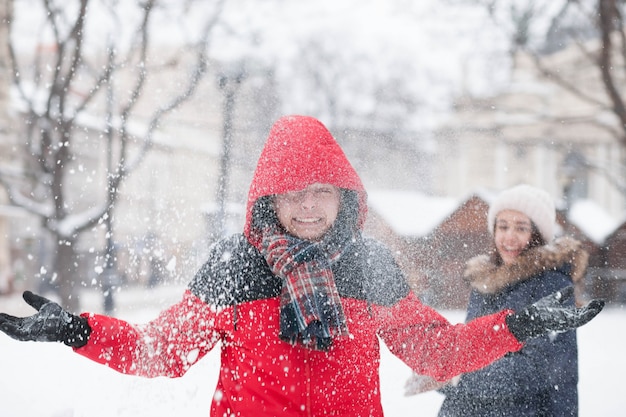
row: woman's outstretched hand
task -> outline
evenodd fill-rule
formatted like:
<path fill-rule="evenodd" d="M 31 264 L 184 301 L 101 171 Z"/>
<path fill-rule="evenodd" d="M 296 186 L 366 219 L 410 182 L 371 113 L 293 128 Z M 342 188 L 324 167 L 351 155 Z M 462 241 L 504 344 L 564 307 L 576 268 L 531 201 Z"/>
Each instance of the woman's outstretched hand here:
<path fill-rule="evenodd" d="M 571 285 L 547 296 L 519 311 L 506 317 L 506 322 L 512 334 L 521 342 L 553 332 L 562 332 L 580 327 L 593 319 L 604 307 L 604 300 L 593 300 L 583 307 L 577 307 L 568 301 L 572 300 L 574 289 Z"/>
<path fill-rule="evenodd" d="M 91 330 L 86 319 L 72 314 L 63 309 L 60 305 L 46 298 L 28 291 L 24 291 L 23 298 L 28 304 L 37 310 L 37 313 L 31 316 L 22 318 L 0 313 L 0 330 L 16 340 L 27 341 L 60 342 L 73 347 L 82 347 L 87 343 Z"/>

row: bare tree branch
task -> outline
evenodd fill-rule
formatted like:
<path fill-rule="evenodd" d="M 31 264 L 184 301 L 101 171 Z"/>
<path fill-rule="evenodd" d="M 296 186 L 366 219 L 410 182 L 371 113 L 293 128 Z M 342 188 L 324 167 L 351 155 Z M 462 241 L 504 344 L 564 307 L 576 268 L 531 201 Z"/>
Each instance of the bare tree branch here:
<path fill-rule="evenodd" d="M 81 233 L 110 219 L 118 198 L 120 185 L 142 162 L 152 147 L 154 131 L 160 126 L 165 116 L 193 96 L 206 71 L 208 47 L 211 32 L 217 24 L 225 0 L 220 0 L 204 27 L 195 48 L 195 61 L 183 90 L 169 98 L 166 104 L 153 110 L 147 122 L 147 129 L 140 137 L 129 129 L 129 125 L 145 118 L 136 114 L 139 102 L 146 89 L 149 73 L 169 68 L 161 66 L 148 67 L 152 42 L 150 30 L 157 0 L 147 0 L 133 10 L 142 14 L 128 49 L 110 39 L 94 49 L 86 47 L 87 15 L 103 8 L 108 12 L 114 25 L 122 20 L 116 20 L 116 11 L 98 1 L 78 0 L 69 4 L 53 0 L 42 0 L 43 19 L 40 34 L 34 41 L 41 47 L 34 48 L 32 57 L 17 49 L 10 32 L 8 49 L 14 88 L 18 93 L 25 122 L 23 133 L 23 169 L 18 173 L 0 169 L 0 183 L 6 190 L 11 202 L 40 217 L 44 226 L 50 233 L 55 244 L 53 274 L 59 276 L 60 294 L 67 307 L 76 309 L 77 298 L 70 296 L 76 287 L 72 284 L 76 254 L 74 244 Z M 106 173 L 101 198 L 82 203 L 68 183 L 68 172 L 81 156 L 74 148 L 89 139 L 81 120 L 81 116 L 102 117 L 102 127 L 91 128 L 95 140 L 99 140 L 107 156 Z M 113 80 L 119 78 L 125 87 L 130 81 L 131 87 L 118 96 L 114 95 Z M 131 142 L 139 145 L 132 163 L 129 155 Z M 119 62 L 117 51 L 127 49 L 123 59 Z"/>
<path fill-rule="evenodd" d="M 622 143 L 626 146 L 626 107 L 622 97 L 623 91 L 619 91 L 614 80 L 612 55 L 615 51 L 612 42 L 612 35 L 617 31 L 622 32 L 622 38 L 624 29 L 617 26 L 619 13 L 617 7 L 616 0 L 599 0 L 599 12 L 598 16 L 599 20 L 599 26 L 601 33 L 602 47 L 600 50 L 600 56 L 598 64 L 602 75 L 602 79 L 608 96 L 612 103 L 614 113 L 618 118 L 625 131 L 621 139 Z"/>
<path fill-rule="evenodd" d="M 593 104 L 602 108 L 609 109 L 604 102 L 589 95 L 582 90 L 575 84 L 566 79 L 556 72 L 548 68 L 544 63 L 544 59 L 536 53 L 531 52 L 531 56 L 536 67 L 540 72 L 541 74 L 571 93 L 583 100 Z"/>
<path fill-rule="evenodd" d="M 208 61 L 207 53 L 209 48 L 209 36 L 212 31 L 218 22 L 225 0 L 219 0 L 212 18 L 208 21 L 203 30 L 199 41 L 195 47 L 196 63 L 187 82 L 187 86 L 183 89 L 182 93 L 172 98 L 171 101 L 164 106 L 156 110 L 150 119 L 147 130 L 144 136 L 143 145 L 141 150 L 137 155 L 135 159 L 119 165 L 119 171 L 116 175 L 120 180 L 134 170 L 141 162 L 144 159 L 147 152 L 153 145 L 153 132 L 158 126 L 158 122 L 163 116 L 179 106 L 191 97 L 197 88 L 200 80 L 206 72 Z M 127 132 L 124 128 L 123 132 Z"/>

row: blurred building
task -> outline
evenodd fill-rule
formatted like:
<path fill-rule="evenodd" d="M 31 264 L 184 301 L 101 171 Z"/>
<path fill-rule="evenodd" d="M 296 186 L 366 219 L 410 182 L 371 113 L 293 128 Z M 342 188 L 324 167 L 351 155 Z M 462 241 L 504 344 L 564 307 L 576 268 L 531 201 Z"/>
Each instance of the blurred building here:
<path fill-rule="evenodd" d="M 491 237 L 487 230 L 487 211 L 493 194 L 483 190 L 458 199 L 449 197 L 435 197 L 416 192 L 396 191 L 370 192 L 370 215 L 366 225 L 366 232 L 387 243 L 394 251 L 397 260 L 407 275 L 414 292 L 427 304 L 441 308 L 465 308 L 469 295 L 469 287 L 462 279 L 465 263 L 472 257 L 485 252 L 491 247 Z"/>
<path fill-rule="evenodd" d="M 577 199 L 591 199 L 614 216 L 619 216 L 626 211 L 626 195 L 612 184 L 613 177 L 623 180 L 626 153 L 615 132 L 623 131 L 615 115 L 611 112 L 599 71 L 576 44 L 571 47 L 544 58 L 548 67 L 564 76 L 574 85 L 581 86 L 596 102 L 592 104 L 542 74 L 530 57 L 521 52 L 515 56 L 512 80 L 508 89 L 493 97 L 484 99 L 458 98 L 455 111 L 437 131 L 437 150 L 434 155 L 433 176 L 436 182 L 434 194 L 459 197 L 471 190 L 480 187 L 501 190 L 520 183 L 527 183 L 544 189 L 557 198 L 572 202 Z M 626 92 L 626 83 L 619 89 Z"/>

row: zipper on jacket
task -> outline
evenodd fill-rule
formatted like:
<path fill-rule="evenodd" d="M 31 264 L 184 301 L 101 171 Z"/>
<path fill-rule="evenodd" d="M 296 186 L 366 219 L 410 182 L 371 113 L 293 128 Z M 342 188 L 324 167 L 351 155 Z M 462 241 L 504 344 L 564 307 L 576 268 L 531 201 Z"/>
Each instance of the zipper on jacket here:
<path fill-rule="evenodd" d="M 305 357 L 304 366 L 306 386 L 305 393 L 306 399 L 305 397 L 306 405 L 306 415 L 309 417 L 313 417 L 311 399 L 311 386 L 312 388 L 311 379 L 311 373 L 310 354 L 308 350 L 309 349 L 305 349 Z"/>
<path fill-rule="evenodd" d="M 233 331 L 237 331 L 238 312 L 237 308 L 238 304 L 237 293 L 236 293 L 232 296 L 234 296 L 233 303 Z M 235 290 L 237 291 L 239 288 L 239 274 L 235 272 Z"/>

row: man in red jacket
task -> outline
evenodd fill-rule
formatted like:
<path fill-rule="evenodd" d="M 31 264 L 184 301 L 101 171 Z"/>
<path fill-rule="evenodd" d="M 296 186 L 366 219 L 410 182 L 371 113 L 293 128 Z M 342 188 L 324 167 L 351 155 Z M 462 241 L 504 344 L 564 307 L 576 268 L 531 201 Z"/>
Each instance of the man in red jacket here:
<path fill-rule="evenodd" d="M 39 312 L 23 319 L 0 313 L 0 330 L 19 340 L 60 341 L 74 348 L 77 353 L 122 373 L 152 377 L 180 377 L 218 343 L 221 350 L 221 369 L 211 408 L 212 416 L 382 416 L 379 381 L 379 337 L 395 355 L 415 371 L 442 380 L 481 368 L 510 352 L 518 351 L 527 339 L 553 331 L 561 331 L 580 326 L 593 318 L 604 307 L 602 301 L 593 301 L 581 309 L 562 305 L 570 290 L 560 291 L 518 312 L 504 311 L 463 324 L 452 325 L 434 310 L 422 304 L 411 291 L 390 251 L 383 245 L 361 234 L 367 211 L 366 194 L 361 180 L 328 130 L 316 119 L 303 116 L 286 116 L 274 123 L 258 163 L 249 191 L 244 232 L 214 243 L 209 258 L 191 281 L 180 302 L 163 311 L 154 321 L 138 326 L 116 318 L 87 313 L 77 316 L 44 298 L 26 291 L 23 298 Z"/>

